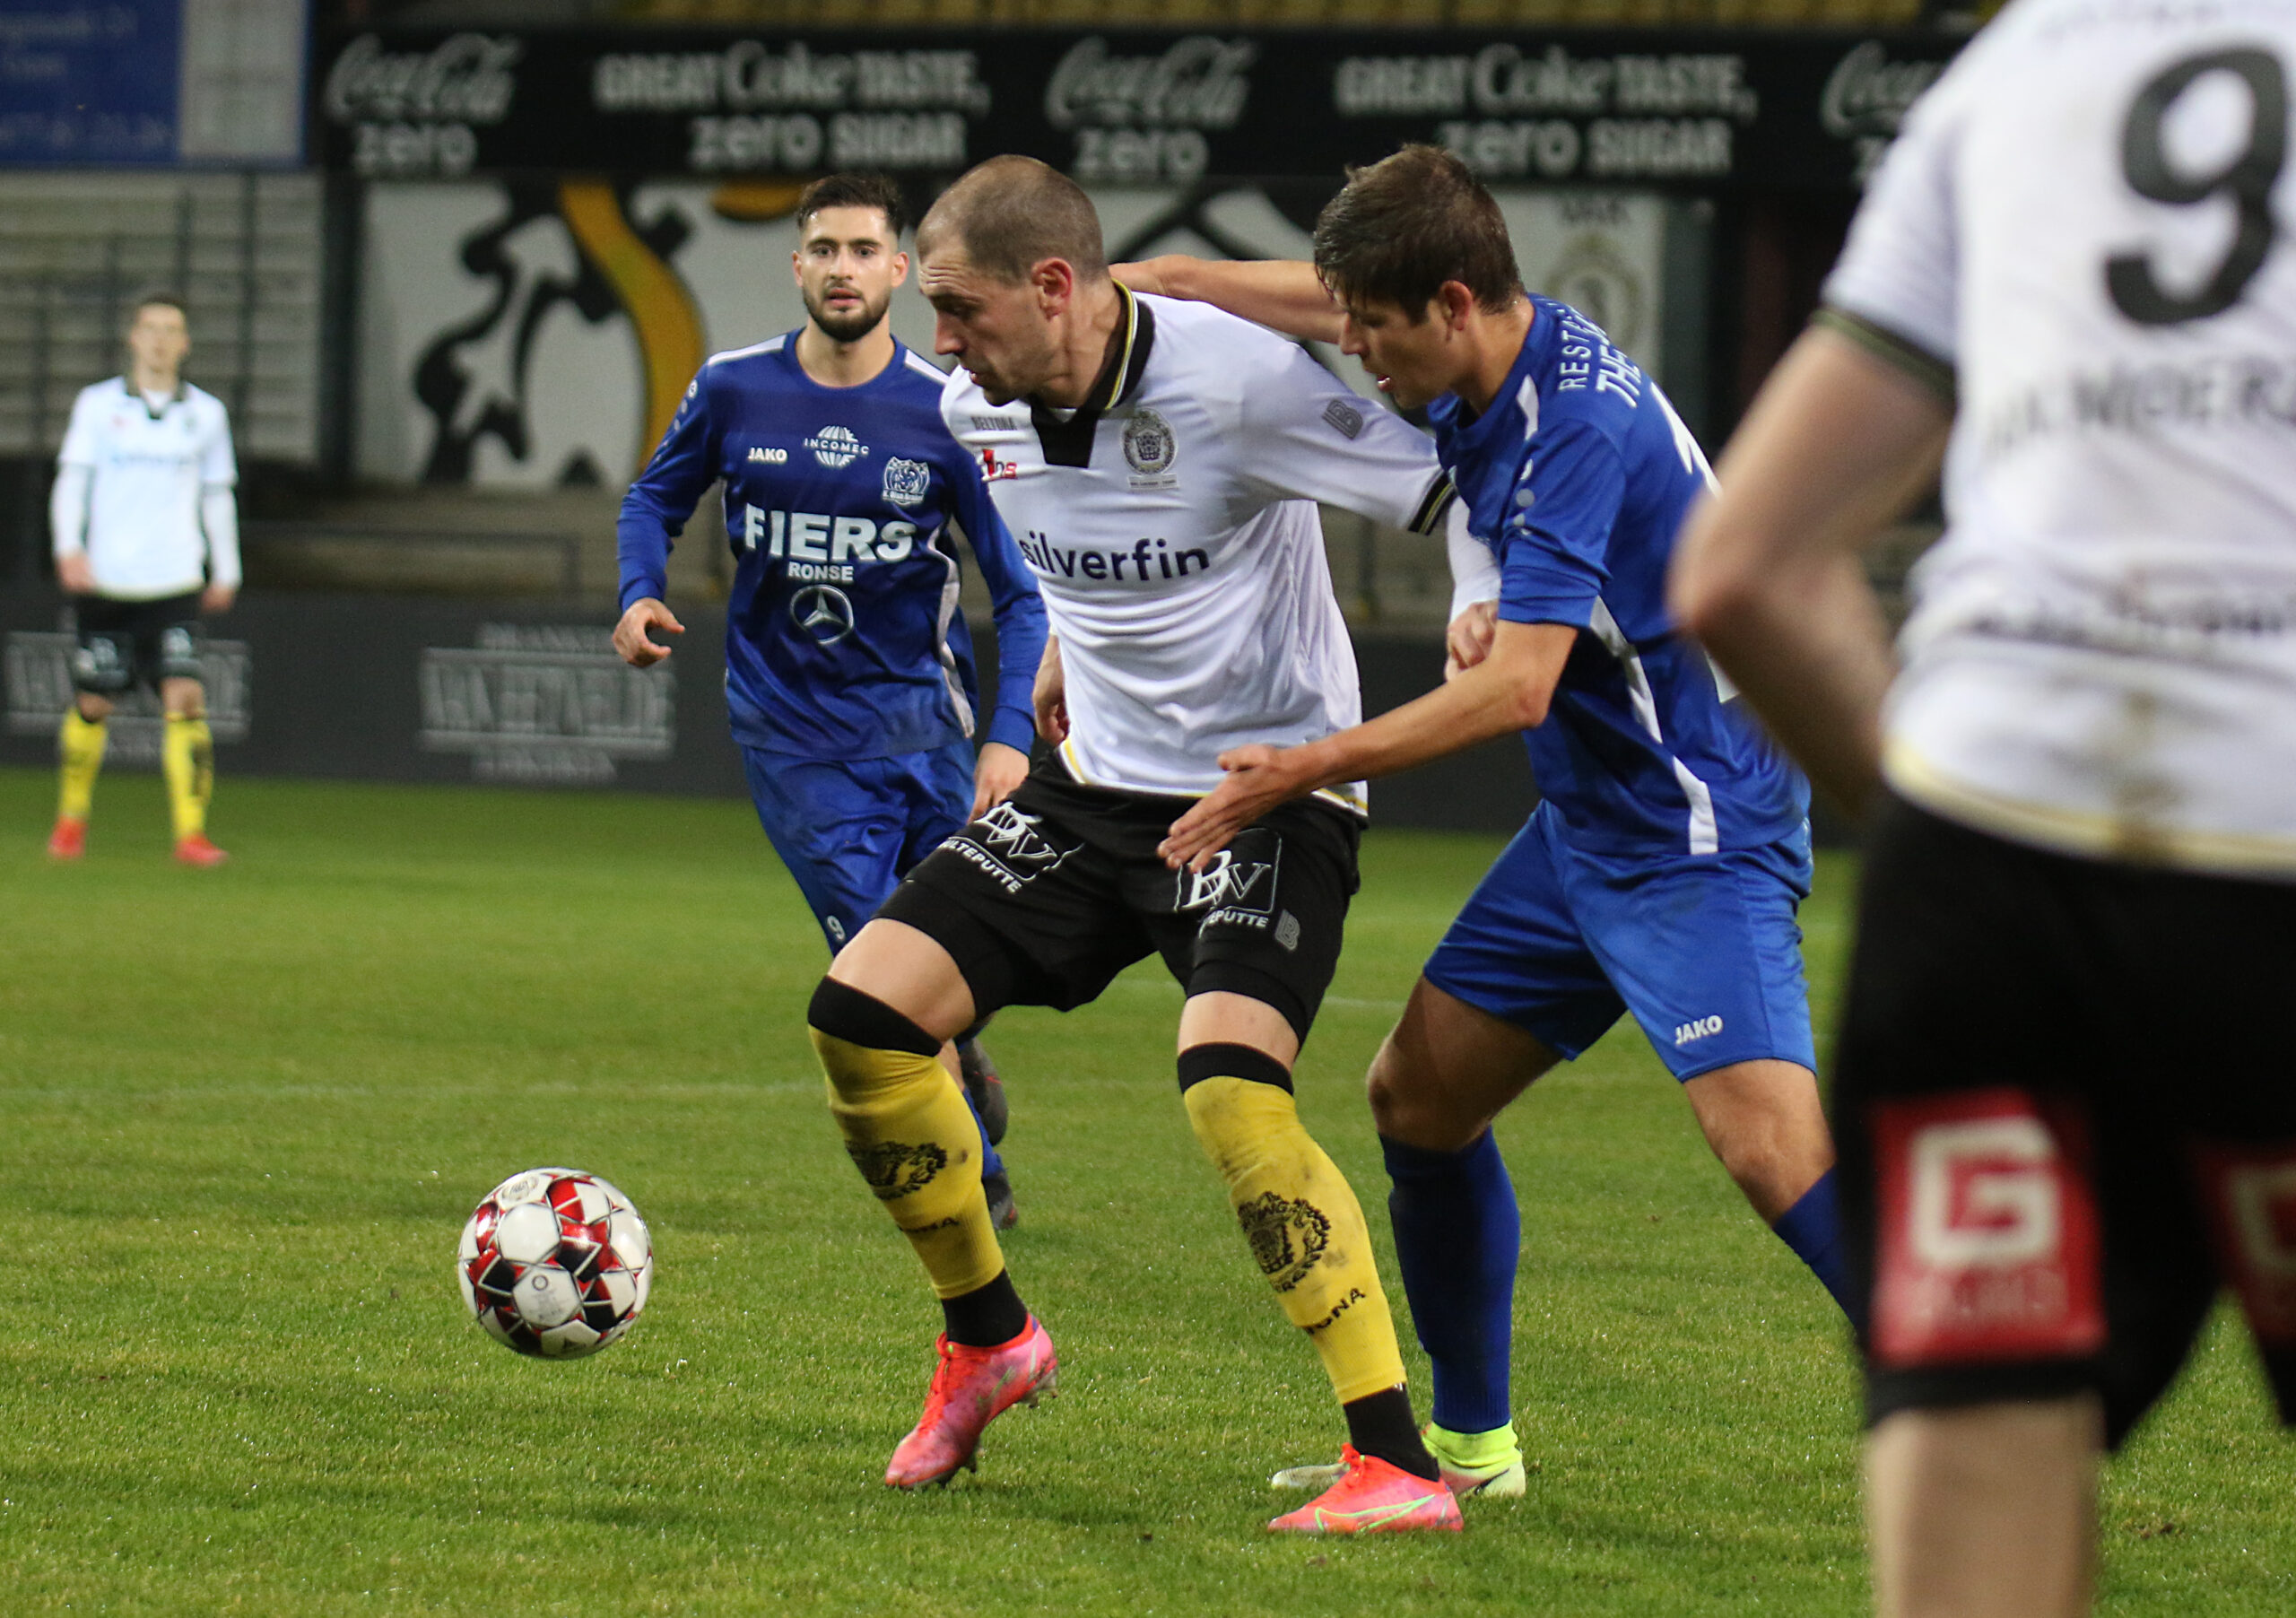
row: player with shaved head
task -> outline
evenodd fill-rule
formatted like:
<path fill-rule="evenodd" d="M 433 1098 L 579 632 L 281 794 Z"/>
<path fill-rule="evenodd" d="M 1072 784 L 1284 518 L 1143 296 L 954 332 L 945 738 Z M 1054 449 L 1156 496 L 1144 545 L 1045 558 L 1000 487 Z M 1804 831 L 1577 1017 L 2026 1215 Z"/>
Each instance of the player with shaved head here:
<path fill-rule="evenodd" d="M 1340 953 L 1366 799 L 1351 781 L 1269 813 L 1202 871 L 1173 873 L 1155 853 L 1171 819 L 1220 783 L 1219 755 L 1239 744 L 1300 744 L 1348 727 L 1361 716 L 1355 665 L 1325 561 L 1315 501 L 1424 530 L 1445 519 L 1452 492 L 1427 443 L 1396 417 L 1359 400 L 1283 339 L 1212 309 L 1132 294 L 1108 277 L 1097 215 L 1075 184 L 1039 162 L 1008 156 L 976 167 L 938 201 L 918 231 L 921 288 L 936 310 L 936 350 L 959 362 L 940 403 L 1039 579 L 1053 631 L 1034 692 L 1038 730 L 1055 747 L 1014 794 L 919 864 L 820 985 L 810 1019 L 848 1153 L 923 1261 L 944 1311 L 938 1365 L 920 1422 L 893 1453 L 886 1482 L 902 1488 L 944 1482 L 971 1462 L 982 1429 L 999 1411 L 1050 1389 L 1057 1366 L 1050 1338 L 1022 1301 L 987 1218 L 961 1098 L 930 1055 L 951 1032 L 1005 1005 L 1082 1005 L 1133 962 L 1157 954 L 1184 989 L 1176 1065 L 1183 1107 L 1280 1306 L 1317 1350 L 1344 1412 L 1349 1438 L 1331 1488 L 1270 1528 L 1324 1534 L 1457 1527 L 1457 1507 L 1416 1431 L 1390 1314 L 1355 1195 L 1298 1118 L 1292 1073 Z"/>

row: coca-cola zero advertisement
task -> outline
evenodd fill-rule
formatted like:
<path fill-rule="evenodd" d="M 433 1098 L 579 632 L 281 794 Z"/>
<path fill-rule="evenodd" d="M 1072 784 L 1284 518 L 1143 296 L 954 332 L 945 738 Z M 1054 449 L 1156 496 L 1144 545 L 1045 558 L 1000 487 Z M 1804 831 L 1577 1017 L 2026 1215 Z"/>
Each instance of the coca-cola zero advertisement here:
<path fill-rule="evenodd" d="M 1703 33 L 1091 32 L 791 35 L 730 31 L 390 31 L 352 33 L 328 45 L 314 99 L 314 146 L 326 164 L 377 178 L 577 170 L 626 174 L 778 177 L 857 167 L 944 176 L 997 152 L 1028 152 L 1090 182 L 1167 184 L 1217 177 L 1331 176 L 1415 139 L 1450 146 L 1492 180 L 1716 188 L 1757 180 L 1766 186 L 1844 187 L 1859 184 L 1915 96 L 1941 73 L 1956 42 L 1933 35 Z"/>

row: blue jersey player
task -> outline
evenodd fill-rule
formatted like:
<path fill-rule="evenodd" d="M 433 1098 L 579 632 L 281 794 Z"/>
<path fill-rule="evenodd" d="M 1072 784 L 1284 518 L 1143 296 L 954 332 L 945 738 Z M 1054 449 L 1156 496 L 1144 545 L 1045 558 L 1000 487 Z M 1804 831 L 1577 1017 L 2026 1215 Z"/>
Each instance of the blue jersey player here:
<path fill-rule="evenodd" d="M 683 632 L 664 600 L 669 546 L 711 483 L 721 483 L 735 571 L 727 613 L 726 692 L 759 817 L 835 952 L 862 927 L 909 868 L 952 832 L 1009 795 L 1025 776 L 1033 724 L 1031 689 L 1048 631 L 1031 575 L 990 502 L 977 468 L 951 436 L 940 414 L 943 373 L 893 339 L 885 315 L 909 264 L 899 245 L 905 208 L 896 186 L 874 176 L 832 176 L 812 184 L 799 201 L 795 271 L 809 318 L 799 331 L 711 358 L 695 378 L 659 448 L 625 497 L 619 523 L 622 619 L 614 640 L 626 660 L 643 667 L 670 654 L 648 631 Z M 992 593 L 1000 670 L 992 703 L 982 713 L 967 623 L 958 609 L 960 572 L 951 523 L 962 527 Z M 999 1226 L 1013 1222 L 1013 1195 L 992 1143 L 1004 1130 L 1003 1087 L 977 1044 L 965 1038 L 954 1053 L 984 1133 L 984 1182 Z"/>
<path fill-rule="evenodd" d="M 1712 1148 L 1760 1214 L 1840 1298 L 1831 1141 L 1816 1089 L 1796 910 L 1810 883 L 1806 787 L 1665 614 L 1665 570 L 1682 519 L 1709 481 L 1702 454 L 1654 382 L 1576 310 L 1523 292 L 1498 206 L 1457 158 L 1415 146 L 1353 175 L 1318 223 L 1315 265 L 1152 260 L 1135 283 L 1199 296 L 1362 357 L 1397 404 L 1427 407 L 1440 454 L 1468 506 L 1473 539 L 1454 547 L 1483 572 L 1486 601 L 1455 621 L 1445 685 L 1361 726 L 1293 749 L 1239 748 L 1222 759 L 1227 781 L 1173 826 L 1167 859 L 1198 864 L 1274 805 L 1334 781 L 1392 773 L 1516 728 L 1526 741 L 1543 801 L 1469 900 L 1430 961 L 1371 1069 L 1369 1089 L 1392 1181 L 1391 1216 L 1414 1322 L 1434 1369 L 1432 1448 L 1456 1491 L 1519 1494 L 1524 1473 L 1509 1408 L 1508 1366 L 1519 1214 L 1490 1125 L 1532 1081 L 1631 1013 L 1682 1086 Z"/>

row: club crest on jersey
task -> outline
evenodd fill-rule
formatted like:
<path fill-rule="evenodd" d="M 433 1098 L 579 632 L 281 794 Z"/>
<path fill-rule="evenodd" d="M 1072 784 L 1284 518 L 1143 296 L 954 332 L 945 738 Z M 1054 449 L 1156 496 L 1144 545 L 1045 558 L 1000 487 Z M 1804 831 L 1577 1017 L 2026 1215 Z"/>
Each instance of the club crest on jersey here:
<path fill-rule="evenodd" d="M 897 457 L 888 458 L 884 467 L 882 489 L 883 497 L 889 502 L 906 508 L 914 506 L 925 499 L 929 490 L 930 468 L 927 463 Z"/>
<path fill-rule="evenodd" d="M 1171 471 L 1177 454 L 1177 441 L 1169 422 L 1155 410 L 1144 406 L 1135 409 L 1122 431 L 1122 451 L 1134 474 L 1130 483 L 1135 487 L 1169 485 L 1173 480 Z"/>
<path fill-rule="evenodd" d="M 839 643 L 853 632 L 856 622 L 852 603 L 843 591 L 832 586 L 816 584 L 799 590 L 790 599 L 788 613 L 795 627 L 824 648 Z"/>
<path fill-rule="evenodd" d="M 804 440 L 805 447 L 812 450 L 822 465 L 831 469 L 840 469 L 869 453 L 869 447 L 860 441 L 849 429 L 840 426 L 825 426 Z"/>

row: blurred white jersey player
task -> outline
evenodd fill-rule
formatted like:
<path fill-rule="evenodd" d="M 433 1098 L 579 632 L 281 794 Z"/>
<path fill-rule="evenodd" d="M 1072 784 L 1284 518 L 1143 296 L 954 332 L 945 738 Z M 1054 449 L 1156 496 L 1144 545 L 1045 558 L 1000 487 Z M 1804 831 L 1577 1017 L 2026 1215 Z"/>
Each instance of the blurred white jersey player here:
<path fill-rule="evenodd" d="M 235 498 L 236 471 L 227 413 L 221 402 L 180 377 L 190 344 L 182 305 L 171 297 L 154 295 L 138 301 L 126 335 L 132 362 L 126 374 L 83 389 L 75 400 L 50 501 L 57 580 L 74 601 L 78 640 L 71 660 L 76 700 L 61 722 L 59 808 L 48 850 L 57 859 L 80 858 L 114 702 L 140 685 L 155 687 L 165 713 L 162 754 L 178 861 L 196 866 L 219 866 L 225 857 L 205 835 L 204 817 L 213 781 L 212 740 L 204 716 L 199 615 L 229 610 L 240 581 Z"/>
<path fill-rule="evenodd" d="M 2249 0 L 2181 7 L 2101 0 L 2021 0 L 1980 36 L 1911 113 L 1862 208 L 1814 330 L 1780 368 L 1718 469 L 1723 493 L 1686 539 L 1674 591 L 1692 624 L 1815 777 L 1848 802 L 1878 802 L 1835 1093 L 1845 1224 L 1871 1318 L 1865 1333 L 1877 1596 L 1888 1614 L 2071 1614 L 2087 1606 L 2096 1453 L 2118 1443 L 2171 1381 L 2223 1283 L 2240 1293 L 2285 1422 L 2296 1409 L 2296 1098 L 2281 998 L 2296 978 L 2296 253 L 2289 119 L 2296 2 Z M 1944 443 L 1947 534 L 1920 568 L 1896 676 L 1848 554 Z"/>

